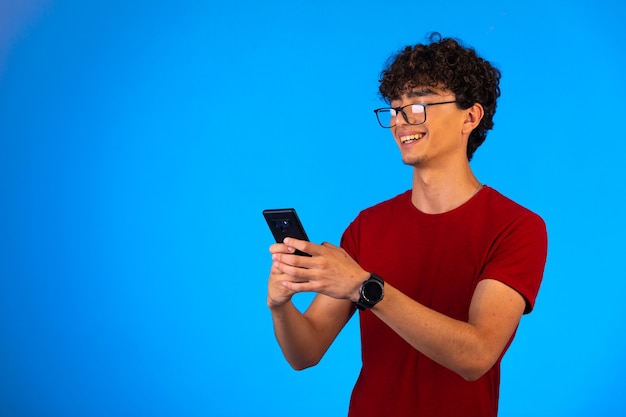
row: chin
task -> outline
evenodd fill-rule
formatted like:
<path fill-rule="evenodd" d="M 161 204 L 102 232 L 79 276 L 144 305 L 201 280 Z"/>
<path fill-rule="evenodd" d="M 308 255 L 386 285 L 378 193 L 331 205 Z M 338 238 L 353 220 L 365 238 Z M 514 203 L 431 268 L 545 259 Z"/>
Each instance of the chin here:
<path fill-rule="evenodd" d="M 404 164 L 407 165 L 415 167 L 422 165 L 424 162 L 424 158 L 422 157 L 414 157 L 416 156 L 411 157 L 407 156 L 403 156 L 402 159 Z"/>

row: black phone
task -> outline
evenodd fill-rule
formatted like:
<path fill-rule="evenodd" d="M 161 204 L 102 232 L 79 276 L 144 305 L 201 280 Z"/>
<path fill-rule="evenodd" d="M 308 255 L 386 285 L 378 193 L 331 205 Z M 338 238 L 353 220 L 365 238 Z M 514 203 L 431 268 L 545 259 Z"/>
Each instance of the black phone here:
<path fill-rule="evenodd" d="M 268 209 L 263 211 L 263 216 L 264 216 L 276 242 L 281 244 L 287 236 L 288 237 L 309 241 L 308 237 L 294 208 L 286 208 L 284 209 Z M 296 249 L 296 254 L 306 256 L 310 256 L 310 255 Z"/>

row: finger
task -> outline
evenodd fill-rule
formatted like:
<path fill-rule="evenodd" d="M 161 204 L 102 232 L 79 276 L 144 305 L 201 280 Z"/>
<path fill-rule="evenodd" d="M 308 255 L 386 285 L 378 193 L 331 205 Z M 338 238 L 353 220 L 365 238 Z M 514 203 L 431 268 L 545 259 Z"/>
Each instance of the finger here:
<path fill-rule="evenodd" d="M 285 275 L 283 271 L 280 270 L 276 262 L 275 262 L 271 264 L 270 272 L 271 276 L 269 277 L 278 276 L 283 276 Z"/>
<path fill-rule="evenodd" d="M 292 248 L 283 243 L 276 243 L 269 246 L 269 252 L 273 254 L 278 253 L 294 253 L 295 249 Z"/>
<path fill-rule="evenodd" d="M 316 292 L 317 287 L 314 283 L 307 281 L 298 282 L 290 281 L 282 281 L 282 285 L 292 293 L 311 292 Z"/>
<path fill-rule="evenodd" d="M 293 250 L 292 254 L 296 249 L 307 254 L 311 255 L 311 256 L 319 254 L 320 245 L 315 244 L 309 241 L 301 240 L 293 238 L 285 238 L 284 243 L 286 245 Z"/>
<path fill-rule="evenodd" d="M 339 247 L 331 243 L 328 242 L 324 242 L 320 245 L 322 246 L 333 249 L 337 249 Z"/>
<path fill-rule="evenodd" d="M 310 266 L 307 265 L 305 257 L 294 254 L 277 253 L 272 255 L 272 259 L 274 266 L 279 268 L 283 272 L 288 273 L 282 266 L 284 265 L 300 269 L 308 268 Z"/>
<path fill-rule="evenodd" d="M 272 268 L 276 269 L 285 275 L 281 275 L 281 279 L 288 279 L 291 281 L 300 282 L 304 282 L 309 280 L 311 275 L 308 269 L 294 265 L 293 265 L 288 262 L 281 261 L 281 258 L 296 258 L 296 262 L 300 258 L 304 258 L 297 255 L 285 255 L 287 256 L 274 255 L 274 260 Z"/>

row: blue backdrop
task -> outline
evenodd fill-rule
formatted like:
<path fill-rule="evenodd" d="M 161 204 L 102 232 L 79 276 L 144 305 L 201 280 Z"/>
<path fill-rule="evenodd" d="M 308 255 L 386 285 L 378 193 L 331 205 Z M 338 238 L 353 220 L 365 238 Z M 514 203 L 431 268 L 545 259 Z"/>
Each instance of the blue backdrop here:
<path fill-rule="evenodd" d="M 352 320 L 317 368 L 295 373 L 285 362 L 274 339 L 265 301 L 271 237 L 260 213 L 265 208 L 296 207 L 312 240 L 338 243 L 342 231 L 360 210 L 410 188 L 411 169 L 403 166 L 389 132 L 379 128 L 371 110 L 381 105 L 376 96 L 378 74 L 388 56 L 407 44 L 420 43 L 431 30 L 462 39 L 503 70 L 502 93 L 494 129 L 471 163 L 480 180 L 542 215 L 548 224 L 550 245 L 546 274 L 534 313 L 523 318 L 519 333 L 503 364 L 501 417 L 619 415 L 626 413 L 621 386 L 625 369 L 624 233 L 625 82 L 624 7 L 620 1 L 566 1 L 402 2 L 313 0 L 268 2 L 0 0 L 0 415 L 13 417 L 156 416 L 344 416 L 360 360 L 357 322 Z M 305 306 L 311 295 L 300 295 L 295 302 Z"/>

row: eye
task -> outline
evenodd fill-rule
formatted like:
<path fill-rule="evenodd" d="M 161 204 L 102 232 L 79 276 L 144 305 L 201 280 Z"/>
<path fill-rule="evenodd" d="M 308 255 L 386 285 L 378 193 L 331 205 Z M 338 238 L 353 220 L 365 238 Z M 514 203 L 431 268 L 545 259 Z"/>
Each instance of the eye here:
<path fill-rule="evenodd" d="M 411 106 L 411 109 L 413 113 L 424 113 L 424 106 L 420 104 L 415 104 Z"/>

